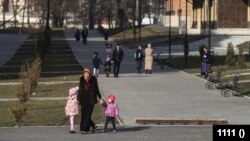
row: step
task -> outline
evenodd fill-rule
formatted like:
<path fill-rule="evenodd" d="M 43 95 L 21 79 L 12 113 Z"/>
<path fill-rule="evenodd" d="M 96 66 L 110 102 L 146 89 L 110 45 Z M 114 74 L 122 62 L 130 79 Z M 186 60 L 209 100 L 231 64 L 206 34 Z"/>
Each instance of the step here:
<path fill-rule="evenodd" d="M 149 124 L 158 125 L 206 125 L 223 124 L 228 124 L 228 121 L 224 119 L 176 119 L 172 118 L 174 119 L 162 118 L 136 118 L 135 121 L 136 123 L 145 125 Z"/>

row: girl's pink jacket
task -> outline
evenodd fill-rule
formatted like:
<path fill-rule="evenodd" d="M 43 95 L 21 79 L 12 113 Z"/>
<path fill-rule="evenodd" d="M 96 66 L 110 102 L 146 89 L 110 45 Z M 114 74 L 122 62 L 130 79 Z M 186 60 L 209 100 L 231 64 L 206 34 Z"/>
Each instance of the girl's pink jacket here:
<path fill-rule="evenodd" d="M 119 110 L 117 104 L 113 103 L 107 103 L 107 105 L 105 105 L 106 109 L 105 111 L 105 115 L 109 117 L 118 117 L 119 114 Z"/>
<path fill-rule="evenodd" d="M 72 95 L 67 98 L 67 103 L 65 109 L 65 114 L 68 116 L 73 116 L 79 114 L 79 109 L 78 104 L 79 106 L 77 99 L 77 95 Z"/>

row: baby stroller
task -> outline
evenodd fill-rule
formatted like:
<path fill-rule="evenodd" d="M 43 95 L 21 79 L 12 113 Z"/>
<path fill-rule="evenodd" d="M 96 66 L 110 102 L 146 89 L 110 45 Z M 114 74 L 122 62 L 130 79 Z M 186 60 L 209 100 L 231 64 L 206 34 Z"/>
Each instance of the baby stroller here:
<path fill-rule="evenodd" d="M 109 56 L 108 56 L 105 63 L 103 64 L 104 70 L 106 74 L 106 77 L 110 77 L 109 76 L 111 72 L 111 66 L 112 64 L 110 59 Z"/>

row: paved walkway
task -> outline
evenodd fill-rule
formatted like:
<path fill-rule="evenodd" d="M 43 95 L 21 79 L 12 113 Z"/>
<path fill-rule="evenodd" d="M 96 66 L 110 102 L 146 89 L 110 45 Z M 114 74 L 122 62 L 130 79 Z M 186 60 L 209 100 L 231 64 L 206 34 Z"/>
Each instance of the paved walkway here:
<path fill-rule="evenodd" d="M 118 132 L 116 133 L 108 132 L 103 134 L 99 129 L 103 129 L 103 127 L 99 127 L 95 134 L 91 134 L 83 135 L 78 132 L 75 134 L 68 134 L 68 127 L 32 127 L 10 128 L 0 128 L 0 140 L 3 141 L 80 141 L 84 140 L 89 141 L 118 141 L 116 140 L 123 141 L 212 141 L 212 127 L 198 126 L 200 127 L 194 126 L 187 126 L 183 127 L 179 126 L 168 126 L 167 128 L 163 127 L 143 127 L 138 126 L 134 127 L 118 127 Z"/>
<path fill-rule="evenodd" d="M 246 124 L 250 123 L 249 119 L 250 113 L 249 109 L 250 103 L 248 99 L 236 97 L 231 97 L 225 98 L 221 96 L 219 91 L 213 90 L 206 90 L 204 86 L 205 82 L 204 80 L 189 74 L 172 69 L 160 70 L 158 66 L 154 66 L 154 72 L 152 75 L 140 74 L 135 73 L 135 64 L 133 56 L 134 50 L 124 49 L 126 57 L 121 67 L 121 74 L 119 78 L 107 78 L 102 74 L 98 79 L 100 88 L 103 94 L 107 96 L 110 93 L 114 93 L 118 96 L 116 101 L 119 105 L 121 118 L 125 126 L 118 126 L 118 133 L 100 133 L 103 127 L 99 127 L 96 134 L 81 135 L 80 133 L 73 135 L 68 133 L 68 127 L 32 127 L 10 128 L 0 128 L 0 140 L 17 141 L 62 141 L 66 140 L 77 141 L 82 140 L 99 141 L 100 139 L 104 141 L 114 140 L 125 141 L 131 140 L 136 141 L 151 141 L 155 140 L 160 141 L 212 141 L 212 126 L 206 126 L 139 126 L 133 120 L 138 117 L 169 118 L 176 118 L 195 119 L 199 118 L 206 119 L 228 119 L 229 123 Z M 97 51 L 105 58 L 105 53 L 103 38 L 95 31 L 90 31 L 89 44 L 85 46 L 81 43 L 76 43 L 72 37 L 74 35 L 74 31 L 67 30 L 65 33 L 76 57 L 83 67 L 91 65 L 92 52 Z"/>
<path fill-rule="evenodd" d="M 120 108 L 120 115 L 122 120 L 125 125 L 129 125 L 136 126 L 135 119 L 144 117 L 147 118 L 166 118 L 189 119 L 224 119 L 228 120 L 230 124 L 250 124 L 250 111 L 249 109 L 250 103 L 249 99 L 238 97 L 233 97 L 233 96 L 226 98 L 221 96 L 219 90 L 209 90 L 205 89 L 205 82 L 204 80 L 189 74 L 172 69 L 160 70 L 158 66 L 154 66 L 154 70 L 152 75 L 140 74 L 135 73 L 135 64 L 133 56 L 134 50 L 124 49 L 125 53 L 125 58 L 121 65 L 121 74 L 119 78 L 112 78 L 114 77 L 107 78 L 102 74 L 98 79 L 100 88 L 103 94 L 107 96 L 110 93 L 115 93 L 117 97 L 116 101 Z M 73 37 L 74 31 L 69 29 L 65 34 L 76 57 L 83 67 L 91 66 L 91 59 L 94 51 L 98 51 L 102 58 L 105 56 L 104 40 L 97 31 L 94 30 L 89 32 L 88 45 L 84 45 L 81 43 L 76 43 Z"/>
<path fill-rule="evenodd" d="M 5 63 L 12 57 L 23 42 L 27 39 L 28 35 L 29 34 L 0 34 L 0 66 L 1 66 Z"/>

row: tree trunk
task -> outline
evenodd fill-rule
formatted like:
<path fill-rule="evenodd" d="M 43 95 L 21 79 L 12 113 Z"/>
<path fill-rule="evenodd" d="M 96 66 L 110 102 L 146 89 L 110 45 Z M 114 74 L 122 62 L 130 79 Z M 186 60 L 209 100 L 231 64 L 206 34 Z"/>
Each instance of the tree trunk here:
<path fill-rule="evenodd" d="M 15 6 L 16 8 L 14 1 L 15 0 L 11 0 L 13 10 L 14 22 L 14 26 L 16 29 L 16 9 Z"/>
<path fill-rule="evenodd" d="M 117 12 L 116 19 L 117 17 L 115 27 L 116 29 L 118 25 L 120 25 L 119 13 L 120 5 L 120 0 L 117 0 Z"/>
<path fill-rule="evenodd" d="M 81 20 L 81 24 L 83 29 L 84 27 L 84 19 L 82 13 L 83 15 L 83 0 L 79 1 L 81 2 L 80 6 L 80 10 L 82 14 L 80 15 L 82 15 Z M 65 18 L 65 15 L 64 16 Z"/>
<path fill-rule="evenodd" d="M 49 24 L 50 16 L 50 0 L 48 0 L 47 3 L 47 11 L 46 15 L 47 13 L 46 18 L 46 29 L 44 30 L 50 30 Z"/>
<path fill-rule="evenodd" d="M 145 11 L 147 11 L 150 24 L 151 25 L 152 24 L 151 20 L 150 7 L 150 1 L 148 0 L 147 4 L 146 8 L 147 6 L 147 10 Z"/>
<path fill-rule="evenodd" d="M 22 25 L 21 29 L 23 30 L 24 26 L 24 18 L 25 14 L 26 6 L 27 1 L 25 0 L 24 3 L 23 12 L 22 21 Z"/>
<path fill-rule="evenodd" d="M 133 28 L 134 42 L 136 39 L 136 2 L 138 1 L 134 0 L 133 5 Z"/>
<path fill-rule="evenodd" d="M 109 7 L 108 12 L 108 21 L 109 29 L 111 29 L 111 9 Z"/>
<path fill-rule="evenodd" d="M 141 17 L 142 13 L 141 15 L 142 11 L 142 0 L 139 0 L 139 15 L 138 19 L 139 31 L 139 44 L 141 41 L 141 29 L 142 15 Z"/>
<path fill-rule="evenodd" d="M 94 9 L 96 4 L 96 0 L 89 0 L 89 29 L 94 29 L 94 18 L 95 20 L 94 16 L 95 17 L 94 13 Z"/>
<path fill-rule="evenodd" d="M 4 30 L 5 28 L 5 17 L 6 7 L 5 9 L 6 5 L 6 0 L 3 0 L 2 2 L 3 10 L 2 8 L 3 14 L 3 23 L 2 24 Z"/>
<path fill-rule="evenodd" d="M 27 20 L 28 28 L 30 28 L 30 0 L 27 0 Z"/>
<path fill-rule="evenodd" d="M 76 13 L 75 9 L 73 13 L 74 21 L 74 28 L 76 28 Z"/>
<path fill-rule="evenodd" d="M 114 28 L 113 23 L 113 15 L 111 15 L 111 28 L 113 29 Z"/>

